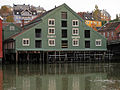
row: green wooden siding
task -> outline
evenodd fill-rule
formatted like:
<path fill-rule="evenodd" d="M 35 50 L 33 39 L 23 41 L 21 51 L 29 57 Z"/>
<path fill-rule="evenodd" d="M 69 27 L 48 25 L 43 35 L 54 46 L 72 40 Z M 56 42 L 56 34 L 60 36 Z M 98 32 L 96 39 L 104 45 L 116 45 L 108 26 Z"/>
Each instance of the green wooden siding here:
<path fill-rule="evenodd" d="M 70 9 L 67 5 L 63 4 L 47 14 L 41 18 L 42 20 L 36 25 L 29 29 L 23 33 L 14 38 L 16 41 L 16 50 L 21 50 L 26 51 L 30 50 L 30 51 L 34 50 L 38 51 L 42 50 L 43 51 L 53 51 L 51 50 L 59 51 L 63 51 L 76 50 L 80 51 L 81 50 L 106 50 L 106 39 L 97 32 L 92 29 L 93 28 L 88 27 L 85 23 L 75 12 Z M 67 12 L 67 20 L 66 18 L 67 23 L 67 27 L 61 27 L 61 12 Z M 30 45 L 28 46 L 22 46 L 22 39 L 25 38 L 29 38 L 30 40 Z M 41 29 L 42 37 L 40 38 L 35 38 L 35 29 Z M 72 38 L 73 40 L 76 36 L 81 38 L 77 38 L 79 39 L 79 46 L 73 46 L 72 43 Z M 35 48 L 35 40 L 42 40 L 42 48 Z M 64 40 L 68 40 L 68 48 L 61 48 L 61 41 Z M 91 37 L 89 38 L 84 38 L 84 30 L 90 30 L 90 33 Z M 48 29 L 49 27 L 51 28 L 55 28 L 55 35 L 49 35 L 48 33 Z M 72 35 L 72 28 L 79 28 L 79 35 Z M 61 37 L 62 29 L 67 29 L 67 38 L 63 38 Z M 55 46 L 48 46 L 48 39 L 55 39 Z M 48 25 L 48 19 L 55 19 L 55 26 L 49 26 Z M 73 27 L 72 24 L 72 20 L 79 20 L 79 26 L 77 27 Z M 95 44 L 95 40 L 97 39 L 101 39 L 102 41 L 102 46 L 96 46 Z M 90 48 L 85 48 L 85 40 L 89 40 L 90 42 Z"/>
<path fill-rule="evenodd" d="M 9 25 L 3 28 L 3 40 L 5 40 L 12 36 L 13 35 L 19 33 L 21 30 L 21 28 L 12 23 L 9 24 Z M 14 30 L 10 30 L 10 26 L 13 26 L 14 28 Z"/>

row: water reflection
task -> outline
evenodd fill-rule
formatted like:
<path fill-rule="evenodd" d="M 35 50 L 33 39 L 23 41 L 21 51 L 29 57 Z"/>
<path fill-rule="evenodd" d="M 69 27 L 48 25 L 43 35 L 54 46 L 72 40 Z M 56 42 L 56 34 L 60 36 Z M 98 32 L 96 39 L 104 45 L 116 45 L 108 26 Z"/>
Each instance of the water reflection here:
<path fill-rule="evenodd" d="M 97 63 L 99 64 L 49 64 L 41 65 L 43 64 L 37 65 L 5 65 L 1 68 L 0 69 L 0 90 L 120 90 L 120 68 L 120 64 L 109 64 L 101 63 L 103 64 Z"/>

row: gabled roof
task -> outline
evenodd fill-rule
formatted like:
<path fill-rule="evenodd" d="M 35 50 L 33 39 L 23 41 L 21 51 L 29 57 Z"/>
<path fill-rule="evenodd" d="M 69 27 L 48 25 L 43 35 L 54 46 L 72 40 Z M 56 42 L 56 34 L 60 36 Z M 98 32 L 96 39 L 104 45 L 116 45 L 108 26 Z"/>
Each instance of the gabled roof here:
<path fill-rule="evenodd" d="M 98 30 L 99 31 L 103 30 L 101 31 L 105 30 L 104 31 L 108 30 L 106 31 L 111 30 L 115 30 L 119 25 L 120 27 L 120 22 L 111 22 L 107 23 Z"/>
<path fill-rule="evenodd" d="M 84 12 L 78 12 L 77 14 L 84 20 L 91 20 L 91 21 L 95 20 L 92 15 L 92 13 Z"/>
<path fill-rule="evenodd" d="M 21 27 L 21 23 L 17 23 L 5 22 L 6 23 L 3 22 L 2 24 L 4 29 L 6 26 L 12 25 L 11 24 L 16 26 L 20 28 Z"/>
<path fill-rule="evenodd" d="M 42 19 L 42 17 L 43 17 L 50 13 L 58 8 L 62 7 L 63 5 L 65 7 L 77 17 L 81 20 L 80 21 L 84 22 L 84 21 L 80 16 L 75 13 L 77 12 L 75 12 L 69 7 L 65 4 L 63 4 L 50 10 L 38 16 L 31 21 L 29 22 L 25 25 L 24 26 L 24 30 L 18 34 L 15 35 L 9 38 L 14 38 L 19 35 L 20 35 L 26 31 L 30 28 L 38 24 L 39 24 Z"/>

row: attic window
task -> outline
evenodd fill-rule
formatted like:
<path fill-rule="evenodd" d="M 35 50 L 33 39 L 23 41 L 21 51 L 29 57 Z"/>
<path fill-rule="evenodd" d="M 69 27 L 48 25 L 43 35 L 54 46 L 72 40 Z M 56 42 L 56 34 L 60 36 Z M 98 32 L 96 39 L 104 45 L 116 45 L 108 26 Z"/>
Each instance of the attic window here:
<path fill-rule="evenodd" d="M 14 26 L 10 26 L 10 30 L 15 30 L 15 27 Z"/>
<path fill-rule="evenodd" d="M 61 15 L 62 20 L 63 19 L 67 19 L 67 12 L 62 12 Z"/>
<path fill-rule="evenodd" d="M 16 12 L 16 14 L 19 14 L 19 12 Z"/>

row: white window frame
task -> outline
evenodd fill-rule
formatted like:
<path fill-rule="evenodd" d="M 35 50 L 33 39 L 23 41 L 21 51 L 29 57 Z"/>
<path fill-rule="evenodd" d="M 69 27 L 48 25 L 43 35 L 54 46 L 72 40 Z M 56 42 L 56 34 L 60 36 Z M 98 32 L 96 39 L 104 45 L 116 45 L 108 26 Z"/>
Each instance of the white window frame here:
<path fill-rule="evenodd" d="M 72 28 L 72 35 L 79 35 L 79 30 L 78 28 Z M 74 33 L 74 30 L 78 32 L 78 33 Z"/>
<path fill-rule="evenodd" d="M 96 39 L 95 44 L 97 46 L 103 46 L 102 45 L 102 40 L 100 39 Z M 98 41 L 101 43 L 98 45 L 97 44 Z"/>
<path fill-rule="evenodd" d="M 56 28 L 48 28 L 48 34 L 49 34 L 55 34 L 55 29 Z M 54 31 L 53 33 L 50 32 L 50 29 L 53 29 Z"/>
<path fill-rule="evenodd" d="M 25 46 L 29 46 L 30 44 L 30 39 L 28 38 L 23 38 L 22 41 L 22 45 Z M 24 45 L 24 40 L 28 40 L 28 45 L 27 43 L 25 44 Z"/>
<path fill-rule="evenodd" d="M 79 39 L 73 39 L 72 41 L 72 45 L 75 46 L 79 46 Z M 76 43 L 78 44 L 74 44 L 74 41 L 78 42 Z"/>
<path fill-rule="evenodd" d="M 72 26 L 76 27 L 79 26 L 79 20 L 72 20 Z M 74 23 L 78 22 L 78 25 L 73 25 L 73 22 L 76 22 Z"/>
<path fill-rule="evenodd" d="M 10 28 L 11 32 L 13 30 L 15 30 L 15 26 L 10 26 Z"/>
<path fill-rule="evenodd" d="M 48 26 L 55 26 L 55 19 L 48 19 Z M 49 24 L 49 21 L 54 21 L 54 24 Z"/>
<path fill-rule="evenodd" d="M 48 39 L 48 45 L 51 46 L 55 46 L 55 39 Z M 52 44 L 50 44 L 50 41 L 54 41 L 54 43 Z"/>

